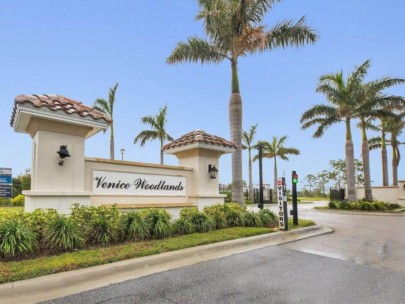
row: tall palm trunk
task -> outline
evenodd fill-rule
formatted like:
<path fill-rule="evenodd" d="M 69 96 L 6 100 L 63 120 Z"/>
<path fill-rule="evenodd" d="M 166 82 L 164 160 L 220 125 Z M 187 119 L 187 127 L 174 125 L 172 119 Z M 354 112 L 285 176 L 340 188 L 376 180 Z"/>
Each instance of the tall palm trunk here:
<path fill-rule="evenodd" d="M 352 140 L 350 123 L 350 119 L 346 119 L 346 142 L 345 146 L 346 164 L 346 171 L 347 193 L 347 200 L 350 201 L 355 201 L 356 199 L 355 182 L 355 172 L 354 153 L 354 149 Z"/>
<path fill-rule="evenodd" d="M 115 159 L 114 150 L 115 150 L 114 139 L 114 131 L 112 122 L 111 121 L 110 132 L 111 132 L 110 135 L 110 159 L 113 160 Z"/>
<path fill-rule="evenodd" d="M 392 168 L 393 182 L 393 186 L 398 186 L 398 174 L 397 170 L 398 166 L 398 161 L 397 148 L 395 144 L 393 142 L 392 144 Z"/>
<path fill-rule="evenodd" d="M 386 145 L 385 132 L 384 128 L 382 131 L 382 134 L 381 149 L 382 163 L 382 170 L 383 182 L 383 186 L 389 186 L 388 167 L 388 162 Z"/>
<path fill-rule="evenodd" d="M 370 169 L 369 152 L 369 148 L 365 126 L 363 120 L 362 127 L 362 154 L 363 168 L 364 178 L 365 200 L 368 201 L 373 201 L 372 189 L 371 186 Z"/>
<path fill-rule="evenodd" d="M 248 152 L 249 161 L 248 165 L 249 173 L 249 199 L 252 204 L 254 201 L 253 185 L 252 176 L 252 164 L 251 153 L 251 149 L 249 149 Z"/>
<path fill-rule="evenodd" d="M 277 162 L 276 158 L 278 157 L 274 156 L 274 172 L 273 170 L 274 177 L 274 181 L 273 196 L 275 199 L 276 204 L 277 202 L 277 174 L 278 176 L 277 169 Z"/>
<path fill-rule="evenodd" d="M 164 160 L 163 145 L 163 139 L 160 139 L 160 164 L 162 165 L 164 164 Z"/>
<path fill-rule="evenodd" d="M 236 60 L 232 60 L 232 93 L 230 98 L 229 109 L 230 130 L 231 134 L 231 141 L 237 146 L 237 150 L 233 153 L 232 158 L 232 201 L 242 206 L 244 205 L 243 192 L 242 167 L 242 99 L 239 90 L 239 84 L 237 70 L 237 64 Z"/>

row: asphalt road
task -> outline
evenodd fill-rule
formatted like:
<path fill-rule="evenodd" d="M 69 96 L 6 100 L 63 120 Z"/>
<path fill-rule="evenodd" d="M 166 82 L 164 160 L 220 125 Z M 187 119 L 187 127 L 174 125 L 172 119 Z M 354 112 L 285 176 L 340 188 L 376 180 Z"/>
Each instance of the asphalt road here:
<path fill-rule="evenodd" d="M 51 301 L 46 303 L 225 303 L 405 303 L 405 238 L 403 231 L 405 224 L 405 217 L 401 215 L 396 216 L 377 216 L 353 214 L 333 213 L 311 210 L 303 205 L 300 211 L 300 217 L 314 219 L 319 223 L 335 228 L 335 234 L 316 237 L 280 246 L 273 246 L 173 270 L 140 278 Z"/>
<path fill-rule="evenodd" d="M 405 274 L 405 213 L 383 215 L 374 213 L 368 214 L 352 212 L 350 213 L 331 211 L 301 210 L 300 215 L 304 218 L 311 218 L 318 224 L 334 228 L 335 232 L 334 234 L 320 236 L 283 245 L 286 248 L 349 261 L 374 267 L 399 271 Z"/>
<path fill-rule="evenodd" d="M 52 301 L 47 303 L 140 303 L 144 304 L 151 303 L 167 304 L 174 303 L 312 303 L 404 303 L 405 295 L 404 285 L 405 279 L 405 273 L 379 269 L 353 263 L 296 251 L 281 247 L 268 247 L 266 248 L 198 264 L 141 278 Z"/>

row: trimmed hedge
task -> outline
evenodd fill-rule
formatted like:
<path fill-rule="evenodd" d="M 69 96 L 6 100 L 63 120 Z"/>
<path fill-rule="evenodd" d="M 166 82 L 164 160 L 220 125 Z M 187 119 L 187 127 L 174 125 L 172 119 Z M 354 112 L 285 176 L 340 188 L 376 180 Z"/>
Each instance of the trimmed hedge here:
<path fill-rule="evenodd" d="M 331 201 L 328 205 L 329 209 L 351 210 L 374 211 L 379 211 L 394 210 L 400 208 L 400 205 L 397 204 L 387 203 L 380 201 L 376 201 L 370 202 L 363 200 L 359 200 L 361 201 L 354 202 L 340 201 L 342 202 L 335 201 Z"/>

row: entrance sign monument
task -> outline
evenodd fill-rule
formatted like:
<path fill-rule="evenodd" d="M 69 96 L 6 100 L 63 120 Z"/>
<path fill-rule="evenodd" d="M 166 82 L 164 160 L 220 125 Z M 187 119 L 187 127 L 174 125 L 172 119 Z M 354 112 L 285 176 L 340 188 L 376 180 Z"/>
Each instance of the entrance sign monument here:
<path fill-rule="evenodd" d="M 32 149 L 31 190 L 25 192 L 25 211 L 32 211 L 38 208 L 52 208 L 64 213 L 69 213 L 71 205 L 77 203 L 81 205 L 115 205 L 123 209 L 138 209 L 154 207 L 166 208 L 176 218 L 183 207 L 195 206 L 201 209 L 206 206 L 224 202 L 225 195 L 219 194 L 218 179 L 213 179 L 208 170 L 214 166 L 219 169 L 219 159 L 222 154 L 235 152 L 236 147 L 233 143 L 220 137 L 208 134 L 201 130 L 191 132 L 164 146 L 164 153 L 175 155 L 179 161 L 179 166 L 170 166 L 118 160 L 111 160 L 85 157 L 85 140 L 107 128 L 111 122 L 111 118 L 106 114 L 84 105 L 80 102 L 58 95 L 42 94 L 44 95 L 20 95 L 16 97 L 10 123 L 13 129 L 17 132 L 30 134 L 33 142 Z M 65 150 L 63 154 L 64 158 L 62 163 L 60 150 L 63 145 Z"/>

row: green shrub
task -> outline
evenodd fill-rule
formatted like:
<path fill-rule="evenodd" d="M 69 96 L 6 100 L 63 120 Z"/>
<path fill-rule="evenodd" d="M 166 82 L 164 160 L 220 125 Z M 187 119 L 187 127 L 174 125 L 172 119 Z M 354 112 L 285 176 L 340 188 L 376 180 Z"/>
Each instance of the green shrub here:
<path fill-rule="evenodd" d="M 227 227 L 227 223 L 223 204 L 216 204 L 214 205 L 205 207 L 202 212 L 210 216 L 214 223 L 215 229 L 220 229 L 225 228 Z"/>
<path fill-rule="evenodd" d="M 222 229 L 227 227 L 227 222 L 225 214 L 221 212 L 219 212 L 211 215 L 209 215 L 211 219 L 212 220 L 214 225 L 214 229 Z"/>
<path fill-rule="evenodd" d="M 373 203 L 362 201 L 364 202 L 359 202 L 358 205 L 358 209 L 360 210 L 371 211 L 375 210 L 375 208 L 373 204 Z"/>
<path fill-rule="evenodd" d="M 118 221 L 120 217 L 120 213 L 115 205 L 111 206 L 81 206 L 78 204 L 74 204 L 71 208 L 71 213 L 70 217 L 74 220 L 81 229 L 85 230 L 90 223 L 94 220 L 99 218 L 103 218 L 107 220 Z"/>
<path fill-rule="evenodd" d="M 127 213 L 122 216 L 122 222 L 124 238 L 131 240 L 143 240 L 149 238 L 151 234 L 151 224 L 144 218 L 140 212 L 136 212 L 132 211 Z"/>
<path fill-rule="evenodd" d="M 214 229 L 214 225 L 213 221 L 210 217 L 210 216 L 205 213 L 199 212 L 198 212 L 192 215 L 191 222 L 193 224 L 195 231 L 203 233 L 206 232 L 210 231 Z"/>
<path fill-rule="evenodd" d="M 17 256 L 32 252 L 37 248 L 37 244 L 36 237 L 35 233 L 30 230 L 27 226 L 17 221 L 13 220 L 9 220 L 0 224 L 0 256 L 7 258 L 13 258 Z"/>
<path fill-rule="evenodd" d="M 25 196 L 21 194 L 18 195 L 11 199 L 11 205 L 14 206 L 24 206 L 25 202 Z"/>
<path fill-rule="evenodd" d="M 339 205 L 339 208 L 345 210 L 352 210 L 353 205 L 349 202 L 345 201 L 341 201 Z"/>
<path fill-rule="evenodd" d="M 390 210 L 392 210 L 397 209 L 402 207 L 398 204 L 394 203 L 390 203 L 389 205 L 388 203 L 388 209 Z"/>
<path fill-rule="evenodd" d="M 73 218 L 69 218 L 63 215 L 58 215 L 45 227 L 44 234 L 44 243 L 46 247 L 54 250 L 61 251 L 66 251 L 75 249 L 81 247 L 85 245 L 85 239 L 82 232 L 80 230 L 78 225 Z"/>
<path fill-rule="evenodd" d="M 252 211 L 253 212 L 247 212 L 244 219 L 245 221 L 245 226 L 250 227 L 263 227 L 263 223 L 259 214 Z"/>
<path fill-rule="evenodd" d="M 232 192 L 230 191 L 224 191 L 219 193 L 222 194 L 226 195 L 225 199 L 225 203 L 229 203 L 232 202 Z"/>
<path fill-rule="evenodd" d="M 388 205 L 386 203 L 379 201 L 375 201 L 371 204 L 373 204 L 375 210 L 381 210 L 383 211 L 388 209 Z"/>
<path fill-rule="evenodd" d="M 119 229 L 117 223 L 112 220 L 114 219 L 107 219 L 103 217 L 99 217 L 91 221 L 89 225 L 88 224 L 87 238 L 90 243 L 97 244 L 104 246 L 114 242 L 118 240 L 119 233 Z"/>
<path fill-rule="evenodd" d="M 244 218 L 244 213 L 241 212 L 241 211 L 234 208 L 231 208 L 225 212 L 226 219 L 228 227 L 244 226 L 245 225 Z"/>
<path fill-rule="evenodd" d="M 241 212 L 241 213 L 245 213 L 247 210 L 245 206 L 242 206 L 236 203 L 227 203 L 222 205 L 225 212 L 229 210 L 237 210 Z"/>
<path fill-rule="evenodd" d="M 162 209 L 156 209 L 152 208 L 154 209 L 148 209 L 141 212 L 141 213 L 150 224 L 151 226 L 152 237 L 157 238 L 163 238 L 168 237 L 171 233 L 171 226 L 170 219 L 171 221 L 171 216 L 166 210 Z"/>
<path fill-rule="evenodd" d="M 194 214 L 199 212 L 197 207 L 192 207 L 188 208 L 183 208 L 180 213 L 180 218 L 185 219 L 191 220 L 191 219 Z"/>
<path fill-rule="evenodd" d="M 276 216 L 273 212 L 268 209 L 262 209 L 259 211 L 259 215 L 262 222 L 264 226 L 273 225 L 277 225 L 277 221 Z"/>
<path fill-rule="evenodd" d="M 7 198 L 0 198 L 0 206 L 11 206 L 11 199 Z"/>
<path fill-rule="evenodd" d="M 192 233 L 194 230 L 193 224 L 192 224 L 190 220 L 182 218 L 178 218 L 173 224 L 173 232 L 176 234 L 180 235 L 184 235 Z"/>
<path fill-rule="evenodd" d="M 329 209 L 339 209 L 339 202 L 334 201 L 330 201 L 328 205 Z"/>
<path fill-rule="evenodd" d="M 22 217 L 23 220 L 32 231 L 37 234 L 39 241 L 43 238 L 44 229 L 46 225 L 59 215 L 55 209 L 46 209 L 48 210 L 40 209 L 35 209 L 33 212 L 25 213 Z"/>

